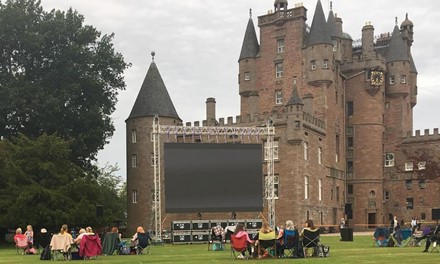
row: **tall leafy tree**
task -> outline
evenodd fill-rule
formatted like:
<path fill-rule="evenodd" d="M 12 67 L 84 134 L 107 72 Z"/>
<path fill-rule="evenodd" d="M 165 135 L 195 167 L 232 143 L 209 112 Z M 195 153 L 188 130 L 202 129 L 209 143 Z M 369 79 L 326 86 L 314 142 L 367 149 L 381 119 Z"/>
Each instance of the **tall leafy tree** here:
<path fill-rule="evenodd" d="M 39 1 L 31 0 L 8 0 L 0 5 L 0 136 L 7 138 L 22 133 L 31 138 L 36 138 L 44 133 L 51 134 L 55 133 L 66 140 L 72 140 L 70 158 L 80 165 L 89 165 L 114 131 L 110 115 L 115 109 L 118 91 L 126 88 L 122 72 L 129 66 L 120 53 L 115 52 L 112 42 L 113 34 L 101 36 L 100 32 L 92 26 L 83 24 L 84 17 L 71 9 L 65 11 L 53 10 L 49 12 L 44 11 Z"/>

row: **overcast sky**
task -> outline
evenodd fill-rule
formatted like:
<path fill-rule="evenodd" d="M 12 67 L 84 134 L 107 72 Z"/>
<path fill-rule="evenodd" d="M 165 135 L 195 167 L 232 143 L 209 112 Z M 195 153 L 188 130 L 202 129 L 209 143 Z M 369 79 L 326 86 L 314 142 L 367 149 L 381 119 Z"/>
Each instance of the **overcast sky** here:
<path fill-rule="evenodd" d="M 216 118 L 239 115 L 239 100 L 237 79 L 238 69 L 238 59 L 245 30 L 249 17 L 249 11 L 251 7 L 258 36 L 257 17 L 266 13 L 273 8 L 274 0 L 41 0 L 44 10 L 58 9 L 67 10 L 70 6 L 85 17 L 85 24 L 91 24 L 104 34 L 115 33 L 114 43 L 116 51 L 122 53 L 126 61 L 132 63 L 132 67 L 125 71 L 126 90 L 120 92 L 115 112 L 112 116 L 116 130 L 108 145 L 97 155 L 100 166 L 107 164 L 117 164 L 120 168 L 119 175 L 126 179 L 125 143 L 125 121 L 130 112 L 151 62 L 151 50 L 156 52 L 155 61 L 180 118 L 185 122 L 202 121 L 206 116 L 205 103 L 208 97 L 216 98 Z M 360 39 L 361 31 L 366 22 L 371 22 L 375 29 L 375 35 L 393 31 L 396 16 L 399 24 L 405 19 L 406 12 L 414 25 L 414 40 L 412 53 L 418 72 L 418 102 L 414 111 L 414 129 L 432 129 L 440 126 L 440 95 L 438 88 L 440 82 L 438 54 L 440 50 L 440 0 L 395 0 L 391 1 L 375 0 L 333 0 L 333 10 L 343 21 L 343 31 L 351 35 L 353 39 Z M 309 10 L 307 24 L 311 24 L 317 0 L 302 0 L 303 5 Z M 322 0 L 325 15 L 329 13 L 330 1 Z M 289 8 L 293 8 L 298 1 L 289 1 Z"/>

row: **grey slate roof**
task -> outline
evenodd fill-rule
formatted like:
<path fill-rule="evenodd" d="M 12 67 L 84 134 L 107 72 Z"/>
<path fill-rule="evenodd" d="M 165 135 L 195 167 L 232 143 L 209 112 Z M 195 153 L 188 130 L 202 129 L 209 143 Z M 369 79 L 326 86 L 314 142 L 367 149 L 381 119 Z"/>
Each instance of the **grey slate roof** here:
<path fill-rule="evenodd" d="M 342 37 L 340 34 L 336 25 L 335 17 L 332 10 L 329 13 L 327 21 L 327 26 L 330 32 L 330 36 L 333 37 L 343 38 Z"/>
<path fill-rule="evenodd" d="M 292 94 L 289 100 L 286 105 L 286 106 L 293 105 L 304 105 L 298 94 L 297 88 L 295 83 L 293 86 Z"/>
<path fill-rule="evenodd" d="M 418 73 L 416 68 L 411 52 L 410 54 L 410 72 L 413 73 Z"/>
<path fill-rule="evenodd" d="M 307 40 L 307 47 L 317 44 L 332 44 L 331 36 L 330 34 L 330 30 L 327 28 L 327 24 L 323 10 L 322 5 L 320 0 L 318 0 L 315 10 L 315 11 L 310 31 Z"/>
<path fill-rule="evenodd" d="M 249 18 L 245 34 L 243 41 L 242 48 L 240 54 L 239 61 L 246 58 L 256 58 L 259 52 L 259 46 L 255 29 L 252 18 Z"/>
<path fill-rule="evenodd" d="M 146 117 L 158 115 L 160 117 L 167 117 L 180 119 L 175 109 L 172 101 L 169 95 L 158 69 L 154 61 L 150 65 L 147 73 L 137 97 L 128 119 L 139 117 Z"/>
<path fill-rule="evenodd" d="M 403 40 L 399 29 L 397 25 L 395 25 L 389 45 L 388 49 L 386 53 L 386 58 L 387 62 L 402 61 L 408 61 L 410 60 L 408 55 L 406 42 Z"/>

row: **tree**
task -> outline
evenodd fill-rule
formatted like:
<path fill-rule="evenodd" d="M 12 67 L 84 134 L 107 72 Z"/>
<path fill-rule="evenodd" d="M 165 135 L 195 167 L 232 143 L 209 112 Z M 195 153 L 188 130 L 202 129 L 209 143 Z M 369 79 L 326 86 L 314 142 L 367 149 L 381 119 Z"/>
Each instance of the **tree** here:
<path fill-rule="evenodd" d="M 51 135 L 55 133 L 66 140 L 72 140 L 70 158 L 78 164 L 88 166 L 113 133 L 114 128 L 110 115 L 115 109 L 118 91 L 126 88 L 122 72 L 131 65 L 124 62 L 123 56 L 115 51 L 112 44 L 113 34 L 103 35 L 93 26 L 83 25 L 84 17 L 71 9 L 65 12 L 57 10 L 44 12 L 38 0 L 9 0 L 0 4 L 0 136 L 8 138 L 22 133 L 31 138 L 36 138 L 44 133 Z"/>
<path fill-rule="evenodd" d="M 425 180 L 440 181 L 440 162 L 439 153 L 440 153 L 439 149 L 440 145 L 438 145 L 437 149 L 433 146 L 429 148 L 427 147 L 423 148 L 411 149 L 410 150 L 404 149 L 402 151 L 409 161 L 411 161 L 413 165 L 414 174 L 417 179 Z"/>

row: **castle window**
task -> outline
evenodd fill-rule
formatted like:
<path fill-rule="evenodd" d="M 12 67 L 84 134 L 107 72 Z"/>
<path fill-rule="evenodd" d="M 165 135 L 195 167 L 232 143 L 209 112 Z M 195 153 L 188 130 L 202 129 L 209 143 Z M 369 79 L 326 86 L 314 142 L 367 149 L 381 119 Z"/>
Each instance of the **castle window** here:
<path fill-rule="evenodd" d="M 353 137 L 347 137 L 347 147 L 353 147 Z"/>
<path fill-rule="evenodd" d="M 413 162 L 406 162 L 405 165 L 405 171 L 413 171 Z"/>
<path fill-rule="evenodd" d="M 273 156 L 274 160 L 278 160 L 279 158 L 279 143 L 276 139 L 274 142 L 273 140 Z M 267 146 L 267 142 L 265 142 L 264 145 L 264 160 L 267 161 L 268 161 L 269 157 L 269 147 Z"/>
<path fill-rule="evenodd" d="M 348 101 L 350 102 L 347 102 L 347 107 L 346 112 L 347 110 L 347 116 L 353 116 L 354 110 L 353 106 L 353 102 L 352 101 Z"/>
<path fill-rule="evenodd" d="M 132 154 L 132 161 L 131 165 L 132 163 L 132 168 L 136 168 L 137 166 L 137 155 L 136 154 Z"/>
<path fill-rule="evenodd" d="M 337 185 L 336 190 L 336 201 L 339 201 L 339 188 Z"/>
<path fill-rule="evenodd" d="M 353 194 L 353 184 L 348 184 L 347 187 L 347 194 Z"/>
<path fill-rule="evenodd" d="M 339 162 L 340 146 L 340 139 L 339 135 L 336 135 L 335 138 L 335 162 Z"/>
<path fill-rule="evenodd" d="M 251 76 L 250 72 L 245 72 L 244 75 L 244 80 L 247 81 L 251 80 Z"/>
<path fill-rule="evenodd" d="M 348 173 L 352 173 L 354 169 L 353 167 L 354 165 L 353 166 L 353 161 L 349 160 L 351 161 L 347 161 L 347 171 Z"/>
<path fill-rule="evenodd" d="M 284 38 L 280 39 L 278 39 L 277 42 L 277 52 L 279 53 L 283 53 L 284 51 L 285 44 L 284 42 Z"/>
<path fill-rule="evenodd" d="M 421 213 L 421 220 L 426 220 L 426 213 Z"/>
<path fill-rule="evenodd" d="M 132 203 L 137 203 L 137 190 L 132 190 Z"/>
<path fill-rule="evenodd" d="M 386 153 L 385 156 L 385 167 L 393 167 L 394 165 L 394 153 Z"/>
<path fill-rule="evenodd" d="M 322 164 L 322 147 L 318 147 L 318 164 Z"/>
<path fill-rule="evenodd" d="M 405 180 L 405 185 L 407 190 L 411 190 L 412 188 L 412 180 Z"/>
<path fill-rule="evenodd" d="M 131 132 L 132 138 L 132 143 L 136 143 L 137 141 L 137 134 L 136 129 L 132 129 L 132 134 Z"/>
<path fill-rule="evenodd" d="M 413 199 L 412 197 L 408 197 L 407 199 L 406 197 L 406 208 L 409 209 L 413 209 Z"/>
<path fill-rule="evenodd" d="M 309 177 L 307 176 L 305 176 L 304 181 L 304 199 L 309 199 Z"/>
<path fill-rule="evenodd" d="M 322 179 L 319 179 L 318 184 L 318 200 L 321 201 L 322 201 Z"/>
<path fill-rule="evenodd" d="M 346 131 L 346 135 L 348 136 L 352 136 L 353 134 L 353 126 L 347 126 Z"/>
<path fill-rule="evenodd" d="M 316 63 L 316 62 L 317 61 L 313 60 L 311 62 L 311 69 L 312 71 L 316 70 L 316 66 L 317 68 Z"/>
<path fill-rule="evenodd" d="M 294 123 L 294 127 L 296 128 L 300 128 L 301 126 L 301 125 L 300 121 L 295 120 Z"/>
<path fill-rule="evenodd" d="M 333 45 L 333 51 L 337 51 L 338 49 L 338 42 L 335 40 L 332 41 Z"/>
<path fill-rule="evenodd" d="M 420 179 L 422 180 L 419 180 L 418 185 L 419 188 L 421 189 L 425 189 L 426 187 L 426 183 L 424 179 Z"/>
<path fill-rule="evenodd" d="M 370 69 L 366 71 L 365 70 L 365 75 L 366 81 L 370 81 L 371 79 L 371 70 Z"/>
<path fill-rule="evenodd" d="M 283 75 L 283 64 L 281 63 L 277 63 L 275 64 L 276 72 L 276 78 L 281 78 Z"/>
<path fill-rule="evenodd" d="M 279 177 L 278 175 L 274 175 L 273 181 L 274 195 L 273 199 L 278 199 L 279 197 Z M 267 188 L 269 183 L 269 176 L 265 176 L 265 183 L 266 187 L 265 190 L 267 190 L 270 188 Z M 271 198 L 271 194 L 270 194 L 266 192 L 265 195 L 266 198 Z"/>
<path fill-rule="evenodd" d="M 422 161 L 418 162 L 418 170 L 425 170 L 426 168 L 426 161 Z"/>
<path fill-rule="evenodd" d="M 406 84 L 406 75 L 401 75 L 401 78 L 400 82 L 404 84 L 405 82 Z"/>
<path fill-rule="evenodd" d="M 396 76 L 393 75 L 389 76 L 389 84 L 395 84 L 395 77 Z"/>
<path fill-rule="evenodd" d="M 390 102 L 385 102 L 385 110 L 388 110 L 390 107 Z"/>
<path fill-rule="evenodd" d="M 304 160 L 308 160 L 308 142 L 303 142 L 304 156 Z"/>
<path fill-rule="evenodd" d="M 390 195 L 389 191 L 384 191 L 384 199 L 385 201 L 389 201 L 390 199 Z"/>
<path fill-rule="evenodd" d="M 283 102 L 283 95 L 282 91 L 275 91 L 275 104 L 277 105 L 281 105 Z"/>
<path fill-rule="evenodd" d="M 323 59 L 322 64 L 322 68 L 324 69 L 328 69 L 329 67 L 328 66 L 329 60 L 327 59 Z"/>

